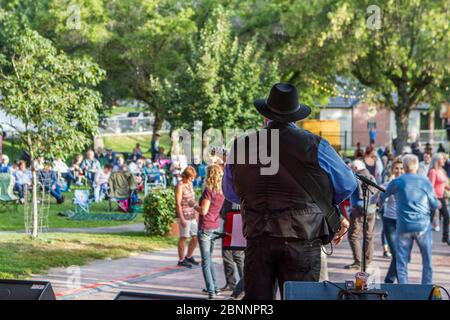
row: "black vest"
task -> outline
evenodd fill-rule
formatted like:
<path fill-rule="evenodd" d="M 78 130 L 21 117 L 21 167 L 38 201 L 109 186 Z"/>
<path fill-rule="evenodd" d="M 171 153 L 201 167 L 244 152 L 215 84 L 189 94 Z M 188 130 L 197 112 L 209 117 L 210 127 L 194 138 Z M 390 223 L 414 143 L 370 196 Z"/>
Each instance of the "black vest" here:
<path fill-rule="evenodd" d="M 322 138 L 300 128 L 292 127 L 287 124 L 272 122 L 268 128 L 259 131 L 268 135 L 265 143 L 259 133 L 247 134 L 236 139 L 231 150 L 229 161 L 235 191 L 241 200 L 241 212 L 243 217 L 244 233 L 245 238 L 254 238 L 264 235 L 276 237 L 293 238 L 304 240 L 312 240 L 325 237 L 329 234 L 324 215 L 299 182 L 300 174 L 303 170 L 308 170 L 313 173 L 324 194 L 328 197 L 331 209 L 333 198 L 333 187 L 327 174 L 320 168 L 318 160 L 318 146 Z M 259 154 L 260 150 L 265 154 L 272 155 L 271 137 L 274 133 L 273 129 L 279 129 L 279 166 L 276 174 L 268 175 L 261 174 L 261 168 L 270 167 L 265 160 L 258 157 L 257 161 L 252 161 L 251 155 Z"/>

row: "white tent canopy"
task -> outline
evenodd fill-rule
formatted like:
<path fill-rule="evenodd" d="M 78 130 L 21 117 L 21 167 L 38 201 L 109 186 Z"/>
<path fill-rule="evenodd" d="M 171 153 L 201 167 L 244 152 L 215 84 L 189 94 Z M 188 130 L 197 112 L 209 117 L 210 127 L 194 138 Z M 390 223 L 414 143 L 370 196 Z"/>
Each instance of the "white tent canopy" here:
<path fill-rule="evenodd" d="M 21 131 L 19 132 L 25 131 L 25 126 L 23 122 L 19 119 L 13 116 L 7 114 L 0 108 L 0 125 L 3 131 L 7 133 L 11 133 L 11 134 L 17 131 Z"/>

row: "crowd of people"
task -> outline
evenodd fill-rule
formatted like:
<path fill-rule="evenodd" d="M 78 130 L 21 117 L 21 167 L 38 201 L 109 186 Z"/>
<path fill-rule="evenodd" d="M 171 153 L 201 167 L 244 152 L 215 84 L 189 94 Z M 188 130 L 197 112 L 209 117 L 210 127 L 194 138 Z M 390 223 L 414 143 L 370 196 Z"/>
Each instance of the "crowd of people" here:
<path fill-rule="evenodd" d="M 367 263 L 370 264 L 373 258 L 375 220 L 380 217 L 382 221 L 381 237 L 384 257 L 391 259 L 390 267 L 384 279 L 385 283 L 408 283 L 407 265 L 410 259 L 414 240 L 419 247 L 422 257 L 423 268 L 422 279 L 422 284 L 432 284 L 432 232 L 440 232 L 442 223 L 442 242 L 449 245 L 449 216 L 447 202 L 449 187 L 450 161 L 441 144 L 434 154 L 431 145 L 427 143 L 422 150 L 419 143 L 415 142 L 410 147 L 406 147 L 401 155 L 396 156 L 387 148 L 380 148 L 376 151 L 372 144 L 363 151 L 359 145 L 355 152 L 355 159 L 348 162 L 350 167 L 356 172 L 371 179 L 387 190 L 384 194 L 373 190 L 368 208 L 366 238 L 368 243 L 365 254 Z M 359 269 L 361 265 L 361 248 L 359 242 L 359 238 L 362 231 L 362 197 L 361 190 L 357 190 L 350 199 L 351 212 L 348 236 L 354 259 L 353 263 L 345 267 L 349 269 Z"/>
<path fill-rule="evenodd" d="M 268 99 L 255 101 L 256 109 L 266 117 L 265 129 L 280 129 L 279 159 L 281 167 L 275 175 L 261 175 L 262 163 L 216 163 L 208 167 L 202 197 L 197 201 L 192 187 L 197 174 L 194 168 L 188 167 L 182 172 L 182 179 L 176 187 L 176 209 L 180 232 L 178 266 L 188 268 L 201 263 L 206 289 L 210 299 L 214 299 L 220 293 L 211 260 L 216 236 L 222 230 L 219 226 L 230 206 L 240 206 L 243 222 L 243 234 L 247 241 L 244 260 L 234 259 L 234 253 L 244 257 L 244 252 L 235 252 L 222 248 L 226 285 L 224 289 L 234 289 L 233 298 L 245 292 L 245 299 L 274 299 L 277 285 L 282 296 L 284 281 L 327 281 L 326 255 L 323 255 L 323 245 L 330 243 L 338 246 L 346 232 L 354 260 L 344 268 L 361 271 L 363 259 L 369 271 L 374 255 L 374 237 L 376 221 L 380 219 L 383 257 L 391 259 L 384 283 L 408 284 L 408 266 L 414 241 L 418 244 L 422 258 L 422 284 L 432 284 L 432 232 L 442 232 L 442 242 L 449 244 L 448 233 L 449 222 L 447 205 L 448 177 L 450 162 L 441 145 L 434 155 L 430 143 L 422 149 L 419 143 L 414 143 L 397 156 L 388 147 L 376 149 L 372 143 L 363 150 L 359 142 L 352 158 L 341 158 L 326 140 L 298 128 L 292 121 L 306 117 L 310 111 L 307 106 L 293 104 L 298 99 L 295 87 L 285 84 L 278 84 L 273 87 Z M 364 192 L 356 173 L 385 188 L 385 193 L 369 187 L 366 226 L 364 222 Z M 329 217 L 322 208 L 333 211 L 333 205 L 339 205 L 342 216 L 339 229 L 330 229 Z M 236 140 L 232 149 L 260 153 L 243 139 L 239 139 L 241 147 Z M 296 110 L 290 113 L 283 109 L 281 113 L 266 105 L 271 101 L 278 101 L 276 106 Z M 233 278 L 236 263 L 239 271 L 239 282 L 229 276 L 226 264 L 232 267 Z M 197 243 L 200 248 L 201 262 L 192 257 Z M 364 253 L 360 243 L 361 233 L 365 233 L 367 243 Z M 375 143 L 376 136 L 372 133 L 371 142 Z M 320 190 L 320 196 L 313 190 Z M 313 188 L 311 184 L 320 185 Z"/>
<path fill-rule="evenodd" d="M 408 284 L 408 270 L 413 242 L 419 246 L 423 265 L 422 284 L 432 284 L 432 232 L 442 232 L 442 242 L 449 245 L 449 216 L 447 201 L 449 193 L 450 161 L 442 144 L 435 153 L 429 143 L 423 149 L 417 141 L 397 156 L 389 147 L 375 149 L 376 134 L 372 129 L 370 135 L 371 144 L 364 149 L 358 142 L 353 158 L 342 158 L 326 140 L 298 128 L 293 121 L 305 118 L 310 112 L 309 107 L 292 105 L 299 99 L 294 86 L 286 84 L 276 84 L 271 91 L 272 100 L 278 101 L 278 107 L 287 106 L 296 111 L 282 110 L 278 112 L 267 104 L 270 99 L 255 101 L 255 106 L 265 117 L 265 128 L 281 130 L 279 147 L 280 169 L 273 175 L 262 175 L 260 169 L 265 165 L 249 163 L 241 164 L 227 163 L 227 157 L 231 154 L 223 149 L 213 151 L 208 166 L 194 157 L 192 166 L 181 155 L 172 155 L 170 159 L 159 144 L 159 134 L 150 145 L 151 158 L 146 159 L 139 143 L 129 155 L 117 154 L 111 149 L 98 148 L 76 156 L 69 166 L 61 157 L 48 161 L 39 156 L 32 165 L 40 184 L 60 203 L 64 202 L 63 192 L 69 190 L 73 184 L 91 186 L 94 201 L 101 201 L 108 190 L 112 173 L 117 172 L 132 174 L 138 189 L 150 179 L 157 183 L 164 174 L 175 189 L 176 216 L 179 229 L 178 254 L 178 266 L 188 268 L 201 265 L 208 297 L 214 299 L 225 291 L 230 291 L 233 298 L 241 298 L 244 292 L 248 299 L 273 299 L 277 283 L 282 295 L 284 281 L 316 281 L 328 279 L 323 248 L 326 244 L 339 244 L 346 232 L 354 260 L 344 268 L 360 270 L 364 260 L 369 267 L 374 257 L 374 235 L 377 218 L 382 222 L 381 233 L 383 256 L 391 261 L 384 279 L 386 283 Z M 212 259 L 216 242 L 223 234 L 223 225 L 226 213 L 233 210 L 241 210 L 243 222 L 243 234 L 247 241 L 245 252 L 221 247 L 226 285 L 219 289 Z M 3 154 L 0 171 L 14 177 L 15 190 L 23 203 L 33 178 L 29 165 L 24 159 L 10 164 L 7 156 Z M 384 188 L 385 193 L 369 188 L 370 199 L 365 213 L 364 190 L 356 175 L 363 176 Z M 335 210 L 336 205 L 341 209 L 340 229 L 331 229 L 326 212 Z M 202 261 L 194 259 L 194 251 L 199 246 Z M 361 246 L 361 233 L 365 236 L 367 243 L 364 253 Z M 195 188 L 201 188 L 201 195 L 197 200 Z M 242 149 L 249 148 L 244 139 Z M 233 148 L 241 148 L 235 140 Z"/>
<path fill-rule="evenodd" d="M 154 186 L 159 185 L 165 186 L 166 179 L 170 179 L 174 187 L 181 178 L 180 174 L 182 163 L 176 159 L 171 159 L 164 153 L 164 149 L 157 142 L 150 145 L 151 157 L 146 158 L 139 143 L 130 153 L 117 153 L 110 148 L 104 149 L 100 147 L 95 150 L 90 149 L 84 154 L 77 154 L 70 163 L 65 161 L 60 156 L 53 159 L 45 159 L 44 156 L 39 156 L 31 163 L 29 157 L 23 156 L 21 160 L 11 162 L 7 154 L 1 156 L 0 174 L 8 174 L 14 190 L 21 203 L 25 202 L 31 188 L 33 179 L 32 168 L 36 173 L 37 184 L 41 187 L 55 199 L 57 204 L 65 202 L 64 193 L 71 190 L 72 186 L 87 186 L 91 188 L 92 200 L 98 203 L 107 197 L 110 186 L 110 179 L 113 173 L 117 172 L 132 175 L 134 180 L 137 191 L 142 191 L 146 184 Z M 200 177 L 196 181 L 196 187 L 201 186 L 204 178 Z M 202 172 L 202 163 L 195 166 Z M 159 136 L 154 140 L 159 141 Z"/>
<path fill-rule="evenodd" d="M 432 148 L 427 145 L 422 152 L 419 143 L 415 143 L 397 157 L 387 148 L 375 148 L 371 144 L 363 150 L 358 143 L 353 159 L 343 159 L 352 172 L 365 176 L 386 189 L 385 193 L 372 190 L 367 212 L 367 229 L 363 225 L 363 196 L 361 185 L 346 199 L 340 204 L 349 222 L 348 238 L 354 261 L 344 268 L 360 270 L 364 253 L 367 267 L 373 262 L 375 225 L 378 218 L 382 221 L 381 233 L 383 256 L 391 260 L 385 279 L 386 283 L 408 283 L 408 265 L 411 256 L 412 242 L 416 241 L 420 249 L 423 265 L 422 284 L 432 284 L 432 232 L 442 232 L 442 241 L 449 245 L 449 215 L 447 205 L 449 186 L 450 161 L 444 152 L 432 153 Z M 158 152 L 152 152 L 152 159 L 145 158 L 138 143 L 128 157 L 118 155 L 111 149 L 88 150 L 85 155 L 78 154 L 70 165 L 58 157 L 49 162 L 42 157 L 37 158 L 34 165 L 39 183 L 61 204 L 64 200 L 63 193 L 74 185 L 88 185 L 92 187 L 94 201 L 100 202 L 108 190 L 108 184 L 112 172 L 131 172 L 138 183 L 156 172 L 160 175 L 164 167 L 173 179 L 172 183 L 175 188 L 177 219 L 179 225 L 178 266 L 190 268 L 194 265 L 201 265 L 205 282 L 205 291 L 212 300 L 225 291 L 232 292 L 232 298 L 242 297 L 244 290 L 244 251 L 222 249 L 222 253 L 226 282 L 225 287 L 219 288 L 212 261 L 214 247 L 222 231 L 224 215 L 227 211 L 239 209 L 239 200 L 225 198 L 222 187 L 225 170 L 226 152 L 220 157 L 214 158 L 212 164 L 208 166 L 194 159 L 192 167 L 167 158 L 162 147 L 158 147 Z M 0 173 L 7 173 L 14 177 L 16 191 L 21 202 L 25 201 L 25 194 L 32 181 L 31 170 L 24 159 L 10 164 L 8 155 L 3 155 L 0 167 Z M 362 253 L 360 238 L 364 231 L 367 241 L 366 251 Z M 202 261 L 194 259 L 194 251 L 199 246 Z M 202 188 L 201 196 L 196 200 L 195 190 L 198 186 Z"/>
<path fill-rule="evenodd" d="M 239 205 L 226 200 L 222 190 L 222 179 L 224 172 L 224 157 L 216 157 L 206 169 L 206 176 L 204 180 L 204 188 L 198 200 L 195 196 L 194 183 L 198 177 L 198 172 L 194 166 L 187 166 L 182 172 L 182 177 L 175 189 L 176 210 L 179 229 L 178 253 L 179 257 L 178 266 L 190 268 L 194 265 L 201 265 L 206 287 L 203 291 L 208 294 L 209 299 L 214 299 L 225 291 L 232 292 L 232 297 L 237 298 L 243 294 L 243 287 L 238 285 L 235 269 L 236 264 L 240 280 L 243 278 L 243 252 L 238 250 L 230 250 L 222 248 L 222 253 L 226 284 L 222 289 L 218 287 L 212 258 L 215 245 L 222 231 L 222 225 L 225 213 L 234 208 L 239 208 Z M 198 244 L 201 255 L 201 263 L 192 256 Z"/>

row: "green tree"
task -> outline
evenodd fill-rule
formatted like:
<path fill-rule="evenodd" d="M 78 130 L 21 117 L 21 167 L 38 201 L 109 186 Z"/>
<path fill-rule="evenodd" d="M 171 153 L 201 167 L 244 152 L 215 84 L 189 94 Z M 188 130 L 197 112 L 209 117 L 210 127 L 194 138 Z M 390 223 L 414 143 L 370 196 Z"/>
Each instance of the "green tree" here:
<path fill-rule="evenodd" d="M 120 98 L 126 98 L 137 99 L 147 104 L 155 119 L 153 128 L 154 134 L 161 129 L 167 111 L 171 106 L 160 102 L 168 100 L 163 96 L 158 96 L 159 92 L 153 85 L 154 81 L 161 79 L 168 81 L 177 75 L 186 65 L 191 34 L 197 30 L 192 18 L 194 12 L 190 6 L 174 0 L 118 0 L 113 2 L 105 0 L 79 0 L 75 1 L 49 0 L 51 4 L 51 15 L 56 17 L 51 28 L 45 25 L 38 26 L 38 31 L 40 28 L 55 29 L 56 33 L 54 37 L 61 48 L 77 55 L 85 53 L 89 53 L 107 72 L 107 78 L 101 88 L 106 100 L 111 103 Z M 80 7 L 80 15 L 81 27 L 80 31 L 71 29 L 71 24 L 66 22 L 69 17 L 67 10 L 67 3 L 75 4 Z"/>
<path fill-rule="evenodd" d="M 261 117 L 252 105 L 254 99 L 266 96 L 271 85 L 279 81 L 278 70 L 276 61 L 268 61 L 262 57 L 263 48 L 259 47 L 255 38 L 246 43 L 241 43 L 233 32 L 229 13 L 221 7 L 214 9 L 205 26 L 201 31 L 198 39 L 194 40 L 190 63 L 186 71 L 177 82 L 179 91 L 173 90 L 178 96 L 178 109 L 174 109 L 175 114 L 171 121 L 186 126 L 193 125 L 195 120 L 202 120 L 204 128 L 216 128 L 221 129 L 238 127 L 244 129 L 257 127 L 261 125 Z"/>
<path fill-rule="evenodd" d="M 334 0 L 298 1 L 278 0 L 272 6 L 274 19 L 265 22 L 265 26 L 278 25 L 283 36 L 276 47 L 283 52 L 282 67 L 284 76 L 290 72 L 292 81 L 305 82 L 305 74 L 313 78 L 316 76 L 334 83 L 337 76 L 341 76 L 356 80 L 371 91 L 375 100 L 393 110 L 396 118 L 397 136 L 396 151 L 400 154 L 408 138 L 408 117 L 413 107 L 422 102 L 428 102 L 437 106 L 446 98 L 441 88 L 446 87 L 450 70 L 450 34 L 449 29 L 450 3 L 445 0 L 430 1 L 414 0 L 378 2 L 378 6 L 372 6 L 374 1 L 348 1 Z M 257 3 L 268 2 L 261 0 Z M 260 16 L 258 10 L 255 15 Z"/>
<path fill-rule="evenodd" d="M 58 48 L 73 56 L 80 57 L 89 54 L 106 72 L 106 80 L 100 84 L 99 89 L 103 94 L 103 100 L 111 106 L 121 99 L 138 99 L 146 104 L 155 117 L 154 134 L 160 130 L 170 105 L 160 103 L 167 100 L 165 91 L 160 93 L 164 96 L 158 96 L 158 90 L 151 85 L 156 81 L 171 81 L 182 70 L 186 68 L 186 60 L 189 55 L 189 42 L 191 37 L 197 30 L 193 17 L 194 13 L 191 1 L 187 2 L 174 0 L 45 0 L 38 1 L 27 0 L 0 0 L 8 8 L 20 13 L 24 23 L 53 41 Z"/>
<path fill-rule="evenodd" d="M 43 155 L 50 157 L 60 156 L 64 158 L 68 154 L 81 151 L 86 145 L 90 144 L 97 129 L 98 119 L 96 110 L 102 104 L 101 95 L 94 88 L 104 78 L 104 71 L 88 59 L 81 59 L 69 58 L 66 54 L 57 51 L 49 40 L 41 36 L 35 31 L 23 27 L 16 23 L 15 17 L 2 12 L 3 21 L 0 26 L 0 87 L 2 98 L 2 109 L 8 114 L 14 116 L 24 124 L 25 129 L 17 132 L 25 150 L 29 154 L 32 164 L 38 156 Z M 32 165 L 33 182 L 32 187 L 32 236 L 36 237 L 38 232 L 37 179 L 35 170 Z"/>

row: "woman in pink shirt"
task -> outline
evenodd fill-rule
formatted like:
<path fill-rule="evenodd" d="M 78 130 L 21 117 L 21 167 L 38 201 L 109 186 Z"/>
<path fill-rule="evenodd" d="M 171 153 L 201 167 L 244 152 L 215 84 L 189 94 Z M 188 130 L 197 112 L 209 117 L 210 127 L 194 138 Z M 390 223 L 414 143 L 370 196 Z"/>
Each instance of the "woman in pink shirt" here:
<path fill-rule="evenodd" d="M 449 213 L 447 207 L 445 196 L 445 190 L 450 190 L 447 180 L 447 174 L 443 168 L 445 164 L 445 160 L 443 154 L 437 152 L 432 158 L 428 175 L 430 181 L 437 197 L 441 203 L 441 207 L 439 210 L 440 215 L 443 219 L 443 232 L 442 241 L 450 245 L 449 238 Z M 432 215 L 432 221 L 434 217 L 434 211 Z"/>
<path fill-rule="evenodd" d="M 222 190 L 222 183 L 223 169 L 218 165 L 210 165 L 207 170 L 207 175 L 205 181 L 205 188 L 200 199 L 200 205 L 195 206 L 195 210 L 199 212 L 199 224 L 198 237 L 202 260 L 202 270 L 209 297 L 210 300 L 215 299 L 219 291 L 216 281 L 214 269 L 214 265 L 212 261 L 213 255 L 213 250 L 215 245 L 216 233 L 219 232 L 220 224 L 220 212 L 224 202 L 224 196 Z"/>

